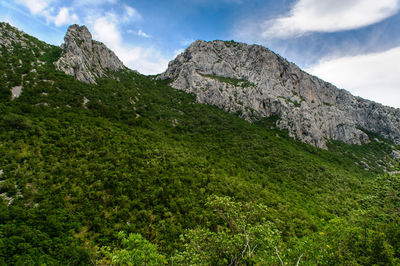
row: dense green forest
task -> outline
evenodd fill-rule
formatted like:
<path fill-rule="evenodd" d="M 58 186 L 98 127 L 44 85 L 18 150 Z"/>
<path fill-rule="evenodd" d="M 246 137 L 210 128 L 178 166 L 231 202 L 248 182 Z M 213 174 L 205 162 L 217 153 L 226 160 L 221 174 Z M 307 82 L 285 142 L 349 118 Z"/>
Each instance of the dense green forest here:
<path fill-rule="evenodd" d="M 399 162 L 389 156 L 395 145 L 370 133 L 372 142 L 361 146 L 330 142 L 328 152 L 292 139 L 286 133 L 273 127 L 277 118 L 264 119 L 252 124 L 211 106 L 196 103 L 194 96 L 171 88 L 168 83 L 127 70 L 109 74 L 109 78 L 99 79 L 96 85 L 79 82 L 54 68 L 53 62 L 60 56 L 60 48 L 45 44 L 28 35 L 29 47 L 15 44 L 13 49 L 0 48 L 0 265 L 161 265 L 336 265 L 400 265 L 400 187 Z M 13 100 L 10 87 L 23 86 L 22 94 Z"/>

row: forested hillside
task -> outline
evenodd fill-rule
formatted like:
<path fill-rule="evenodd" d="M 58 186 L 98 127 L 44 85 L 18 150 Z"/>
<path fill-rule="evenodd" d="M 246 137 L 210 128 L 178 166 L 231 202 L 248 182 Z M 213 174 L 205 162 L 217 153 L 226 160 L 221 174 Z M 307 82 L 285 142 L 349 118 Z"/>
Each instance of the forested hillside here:
<path fill-rule="evenodd" d="M 400 186 L 399 163 L 390 153 L 400 148 L 386 140 L 368 133 L 373 142 L 361 146 L 330 142 L 326 151 L 289 138 L 287 133 L 274 128 L 274 118 L 264 119 L 252 124 L 211 106 L 196 103 L 194 96 L 171 88 L 168 83 L 128 70 L 110 73 L 110 78 L 97 79 L 97 84 L 86 84 L 55 70 L 54 63 L 60 56 L 61 49 L 41 42 L 27 35 L 30 45 L 24 47 L 15 43 L 12 49 L 0 45 L 0 265 L 86 265 L 90 264 L 177 265 L 337 265 L 396 265 L 400 263 Z M 22 93 L 13 95 L 20 86 Z"/>

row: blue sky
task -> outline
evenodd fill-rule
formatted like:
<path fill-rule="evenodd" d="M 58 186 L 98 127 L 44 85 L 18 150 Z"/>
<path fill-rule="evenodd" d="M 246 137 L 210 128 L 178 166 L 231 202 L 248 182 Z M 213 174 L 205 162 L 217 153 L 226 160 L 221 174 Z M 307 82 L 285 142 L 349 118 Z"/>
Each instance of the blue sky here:
<path fill-rule="evenodd" d="M 94 38 L 103 42 L 113 50 L 127 66 L 145 74 L 156 74 L 165 70 L 169 61 L 182 51 L 192 42 L 198 39 L 208 40 L 222 39 L 261 44 L 278 53 L 307 71 L 355 94 L 394 107 L 400 107 L 400 0 L 283 0 L 279 1 L 243 0 L 136 0 L 0 0 L 0 20 L 8 22 L 26 32 L 52 44 L 60 45 L 69 25 L 75 23 L 87 25 Z"/>

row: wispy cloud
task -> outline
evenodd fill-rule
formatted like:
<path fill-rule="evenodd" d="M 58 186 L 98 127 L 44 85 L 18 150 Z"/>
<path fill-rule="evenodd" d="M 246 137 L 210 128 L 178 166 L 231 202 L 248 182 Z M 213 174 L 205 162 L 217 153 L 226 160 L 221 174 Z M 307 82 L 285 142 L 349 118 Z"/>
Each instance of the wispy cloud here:
<path fill-rule="evenodd" d="M 117 4 L 118 0 L 73 0 L 72 3 L 73 6 L 80 6 L 95 7 L 102 6 L 108 4 L 112 5 Z"/>
<path fill-rule="evenodd" d="M 137 27 L 143 18 L 139 11 L 133 7 L 126 4 L 118 4 L 118 0 L 77 0 L 70 2 L 68 6 L 60 5 L 61 2 L 57 0 L 12 0 L 19 6 L 24 6 L 33 17 L 38 18 L 43 18 L 49 25 L 53 24 L 57 27 L 69 24 L 80 23 L 87 25 L 91 31 L 95 39 L 105 43 L 108 47 L 114 51 L 119 58 L 123 61 L 125 65 L 144 74 L 154 74 L 159 73 L 165 70 L 171 58 L 166 57 L 157 49 L 149 46 L 144 47 L 127 43 L 122 33 L 124 27 L 128 25 Z M 141 29 L 134 32 L 136 35 L 145 38 L 151 38 L 152 36 Z"/>
<path fill-rule="evenodd" d="M 25 6 L 29 9 L 32 14 L 39 14 L 44 11 L 49 6 L 52 1 L 50 0 L 16 0 L 16 2 Z"/>
<path fill-rule="evenodd" d="M 131 21 L 138 21 L 142 20 L 142 17 L 140 13 L 134 8 L 130 6 L 126 5 L 124 5 L 125 12 L 123 16 L 123 18 L 124 22 Z"/>
<path fill-rule="evenodd" d="M 65 6 L 57 7 L 54 0 L 14 0 L 17 4 L 25 6 L 29 11 L 33 15 L 42 17 L 46 19 L 47 23 L 54 23 L 57 27 L 60 26 L 72 23 L 78 23 L 79 21 L 78 15 L 71 10 L 73 9 Z"/>
<path fill-rule="evenodd" d="M 113 50 L 116 54 L 124 63 L 126 65 L 132 69 L 138 70 L 140 73 L 147 74 L 158 74 L 165 70 L 170 59 L 161 54 L 159 50 L 152 47 L 144 47 L 136 46 L 124 43 L 120 28 L 119 22 L 112 18 L 114 17 L 109 15 L 98 18 L 88 25 L 90 29 L 91 27 L 94 38 L 105 43 L 109 48 Z"/>
<path fill-rule="evenodd" d="M 358 96 L 368 99 L 373 99 L 378 102 L 394 107 L 400 108 L 400 76 L 398 71 L 398 67 L 400 60 L 400 46 L 383 52 L 359 55 L 342 57 L 334 59 L 321 60 L 318 64 L 306 70 L 321 78 L 349 91 Z"/>
<path fill-rule="evenodd" d="M 144 32 L 140 29 L 139 29 L 137 33 L 137 35 L 145 38 L 151 38 L 151 35 L 148 34 Z"/>
<path fill-rule="evenodd" d="M 55 17 L 51 17 L 51 20 L 53 20 L 55 25 L 58 26 L 59 26 L 71 23 L 75 23 L 79 21 L 77 14 L 73 13 L 71 13 L 70 9 L 69 9 L 66 7 L 61 7 L 57 15 Z"/>
<path fill-rule="evenodd" d="M 128 33 L 136 35 L 140 37 L 146 38 L 150 38 L 153 37 L 149 34 L 148 34 L 142 30 L 140 29 L 136 31 L 132 30 L 127 30 Z"/>
<path fill-rule="evenodd" d="M 113 21 L 110 21 L 108 17 L 101 17 L 96 19 L 92 24 L 91 22 L 90 28 L 92 28 L 92 33 L 94 38 L 99 40 L 109 45 L 109 46 L 116 47 L 120 45 L 122 40 L 118 27 Z"/>
<path fill-rule="evenodd" d="M 180 43 L 180 45 L 185 47 L 188 46 L 194 42 L 196 41 L 193 39 L 184 39 L 186 40 L 182 40 Z"/>
<path fill-rule="evenodd" d="M 313 32 L 335 32 L 356 29 L 377 23 L 397 13 L 400 6 L 400 0 L 341 0 L 298 0 L 291 8 L 288 14 L 282 16 L 274 19 L 248 22 L 240 28 L 241 34 L 256 35 L 253 39 L 262 39 L 285 38 L 296 37 Z"/>

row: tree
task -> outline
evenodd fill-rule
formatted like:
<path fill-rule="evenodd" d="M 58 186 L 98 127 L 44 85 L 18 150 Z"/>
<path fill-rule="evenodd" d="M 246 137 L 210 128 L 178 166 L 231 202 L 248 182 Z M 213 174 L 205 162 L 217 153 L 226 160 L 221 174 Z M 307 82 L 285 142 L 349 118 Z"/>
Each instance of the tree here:
<path fill-rule="evenodd" d="M 111 250 L 111 247 L 102 247 L 98 253 L 102 258 L 96 262 L 97 264 L 104 265 L 162 265 L 166 263 L 164 256 L 159 254 L 156 245 L 151 243 L 144 238 L 139 234 L 130 233 L 128 237 L 125 232 L 122 231 L 118 233 L 118 247 Z"/>
<path fill-rule="evenodd" d="M 225 197 L 211 196 L 208 200 L 206 206 L 212 209 L 217 226 L 213 229 L 207 228 L 197 228 L 189 231 L 182 239 L 185 243 L 184 250 L 176 255 L 174 260 L 179 265 L 227 265 L 250 264 L 263 264 L 268 265 L 280 263 L 276 251 L 282 242 L 280 238 L 280 234 L 273 223 L 266 220 L 268 211 L 265 205 L 253 203 L 242 203 L 233 201 L 230 197 Z"/>

